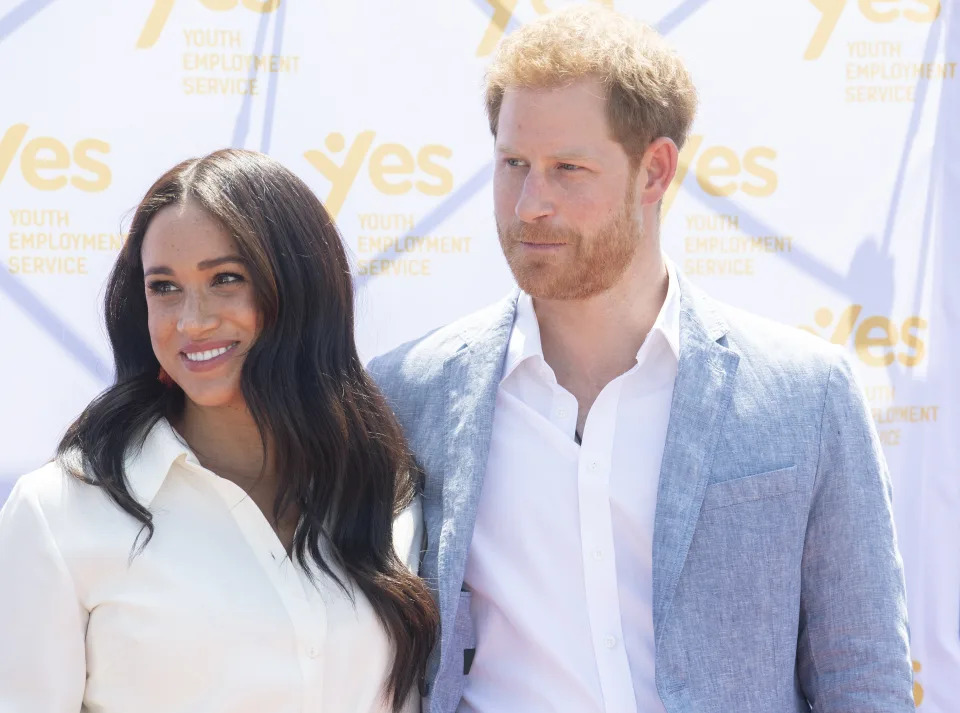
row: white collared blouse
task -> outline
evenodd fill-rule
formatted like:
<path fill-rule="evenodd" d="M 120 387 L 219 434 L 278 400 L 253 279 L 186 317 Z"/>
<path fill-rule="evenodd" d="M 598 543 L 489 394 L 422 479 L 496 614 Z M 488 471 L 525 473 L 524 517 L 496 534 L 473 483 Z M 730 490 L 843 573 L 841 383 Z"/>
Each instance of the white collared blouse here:
<path fill-rule="evenodd" d="M 19 479 L 0 516 L 0 694 L 0 713 L 371 713 L 391 710 L 383 691 L 394 656 L 388 637 L 368 601 L 354 587 L 353 602 L 331 578 L 315 571 L 314 580 L 289 556 L 263 514 L 241 488 L 205 469 L 164 419 L 150 431 L 139 455 L 127 461 L 127 477 L 133 495 L 153 513 L 156 534 L 141 553 L 130 558 L 141 525 L 112 502 L 101 489 L 72 479 L 54 462 Z M 400 557 L 416 573 L 422 538 L 420 503 L 416 501 L 394 521 L 395 546 Z M 419 708 L 415 692 L 404 710 Z"/>

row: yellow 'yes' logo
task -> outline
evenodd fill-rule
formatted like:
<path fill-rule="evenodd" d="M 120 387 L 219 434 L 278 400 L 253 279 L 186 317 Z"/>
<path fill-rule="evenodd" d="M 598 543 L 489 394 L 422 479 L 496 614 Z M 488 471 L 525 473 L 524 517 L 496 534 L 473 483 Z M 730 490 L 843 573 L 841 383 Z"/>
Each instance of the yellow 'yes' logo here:
<path fill-rule="evenodd" d="M 931 23 L 938 17 L 940 10 L 940 0 L 856 0 L 860 14 L 869 21 L 876 23 L 891 23 L 901 18 L 918 23 Z M 809 0 L 822 15 L 804 54 L 804 59 L 811 60 L 820 57 L 834 31 L 839 20 L 849 0 Z"/>
<path fill-rule="evenodd" d="M 914 681 L 913 688 L 913 693 L 915 705 L 918 707 L 922 704 L 924 697 L 924 688 L 916 681 Z M 912 668 L 915 673 L 919 673 L 922 669 L 922 664 L 918 661 L 914 660 L 912 663 Z"/>
<path fill-rule="evenodd" d="M 440 196 L 448 194 L 453 189 L 453 177 L 448 167 L 439 163 L 437 159 L 448 159 L 453 155 L 450 148 L 437 144 L 426 145 L 418 150 L 415 158 L 411 151 L 401 144 L 385 143 L 374 146 L 376 131 L 367 130 L 358 134 L 347 151 L 342 163 L 338 163 L 327 154 L 339 154 L 346 148 L 345 137 L 339 132 L 330 133 L 324 141 L 327 152 L 319 150 L 308 150 L 303 155 L 332 185 L 324 204 L 331 216 L 336 217 L 356 179 L 364 162 L 369 154 L 368 171 L 371 182 L 378 191 L 386 195 L 403 195 L 415 188 L 420 193 L 430 196 Z M 418 172 L 434 180 L 428 181 L 418 177 Z"/>
<path fill-rule="evenodd" d="M 2 182 L 18 151 L 20 152 L 20 170 L 27 183 L 38 190 L 49 191 L 59 190 L 69 184 L 83 191 L 96 192 L 105 190 L 111 183 L 111 170 L 106 164 L 93 158 L 92 153 L 108 154 L 111 148 L 106 142 L 91 138 L 83 139 L 74 145 L 72 153 L 65 144 L 54 138 L 44 136 L 33 138 L 23 145 L 30 126 L 21 123 L 9 127 L 0 139 L 0 182 Z M 74 164 L 79 168 L 93 175 L 89 176 L 73 173 L 68 178 L 65 174 Z"/>
<path fill-rule="evenodd" d="M 778 184 L 778 177 L 772 165 L 778 153 L 772 148 L 763 146 L 750 147 L 740 155 L 730 147 L 716 145 L 702 149 L 704 137 L 700 135 L 690 135 L 678 157 L 677 173 L 662 200 L 662 213 L 666 215 L 692 164 L 697 183 L 704 192 L 712 196 L 729 196 L 739 191 L 753 197 L 765 197 L 774 193 Z"/>
<path fill-rule="evenodd" d="M 135 46 L 139 49 L 150 48 L 156 43 L 166 24 L 176 0 L 154 0 L 154 4 Z M 243 6 L 250 10 L 261 13 L 269 13 L 275 11 L 280 4 L 282 0 L 242 0 Z M 240 4 L 241 0 L 198 0 L 201 4 L 211 10 L 218 11 L 226 11 L 234 9 Z"/>
<path fill-rule="evenodd" d="M 895 361 L 906 367 L 912 367 L 922 362 L 926 355 L 926 344 L 920 337 L 920 332 L 928 327 L 928 321 L 918 316 L 910 316 L 899 326 L 886 316 L 869 316 L 860 321 L 863 306 L 853 303 L 838 316 L 832 333 L 827 339 L 836 345 L 847 345 L 852 335 L 855 350 L 860 360 L 869 367 L 887 367 Z M 815 312 L 814 320 L 819 328 L 825 329 L 834 324 L 834 313 L 828 308 L 821 308 Z M 819 336 L 823 336 L 815 327 L 801 326 L 804 330 Z M 896 347 L 902 343 L 906 350 L 897 351 Z"/>
<path fill-rule="evenodd" d="M 519 0 L 485 0 L 494 10 L 488 26 L 476 51 L 478 57 L 490 55 L 505 33 Z M 531 0 L 532 7 L 540 16 L 552 10 L 547 5 L 545 0 Z M 609 7 L 613 7 L 613 0 L 593 0 Z"/>

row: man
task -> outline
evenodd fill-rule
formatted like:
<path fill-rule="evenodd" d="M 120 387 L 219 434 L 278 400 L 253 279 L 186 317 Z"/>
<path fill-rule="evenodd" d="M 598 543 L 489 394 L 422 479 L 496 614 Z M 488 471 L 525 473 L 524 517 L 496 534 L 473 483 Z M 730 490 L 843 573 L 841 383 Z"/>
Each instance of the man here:
<path fill-rule="evenodd" d="M 849 365 L 838 349 L 803 333 L 719 305 L 683 279 L 660 252 L 659 209 L 695 111 L 695 90 L 681 62 L 652 30 L 605 9 L 580 7 L 543 18 L 505 39 L 487 76 L 487 107 L 495 143 L 494 200 L 501 246 L 522 292 L 374 361 L 370 368 L 395 409 L 426 474 L 424 505 L 428 537 L 421 573 L 435 590 L 443 628 L 428 671 L 423 709 L 429 713 L 551 711 L 781 713 L 800 711 L 894 713 L 913 710 L 903 579 L 893 527 L 888 478 L 879 443 Z"/>

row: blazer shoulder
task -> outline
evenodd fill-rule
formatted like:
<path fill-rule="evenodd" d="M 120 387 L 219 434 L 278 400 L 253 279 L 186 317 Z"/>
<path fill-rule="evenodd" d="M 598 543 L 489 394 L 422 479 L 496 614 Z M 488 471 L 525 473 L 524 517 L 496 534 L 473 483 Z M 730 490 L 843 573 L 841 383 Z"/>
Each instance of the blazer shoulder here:
<path fill-rule="evenodd" d="M 430 386 L 436 380 L 442 377 L 443 367 L 447 360 L 468 343 L 480 336 L 504 314 L 516 300 L 516 295 L 511 295 L 483 308 L 372 359 L 366 367 L 380 387 L 388 394 L 418 386 Z"/>
<path fill-rule="evenodd" d="M 788 376 L 813 379 L 818 383 L 824 383 L 831 372 L 838 368 L 846 371 L 849 367 L 848 358 L 843 348 L 828 341 L 802 328 L 788 325 L 727 305 L 719 305 L 719 310 L 728 324 L 729 330 L 726 337 L 728 344 L 757 369 L 775 371 Z"/>

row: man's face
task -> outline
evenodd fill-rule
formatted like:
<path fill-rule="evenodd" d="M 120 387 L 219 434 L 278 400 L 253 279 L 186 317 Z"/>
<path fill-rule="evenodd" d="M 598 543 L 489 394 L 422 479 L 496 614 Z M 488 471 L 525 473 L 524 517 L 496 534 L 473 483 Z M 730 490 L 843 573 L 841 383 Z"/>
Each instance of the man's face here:
<path fill-rule="evenodd" d="M 606 116 L 606 96 L 598 79 L 585 79 L 558 89 L 508 89 L 503 97 L 498 124 L 494 180 L 495 217 L 503 251 L 520 288 L 535 297 L 545 299 L 583 299 L 609 289 L 620 279 L 642 240 L 641 229 L 635 215 L 634 191 L 636 174 L 622 146 L 611 137 Z"/>

